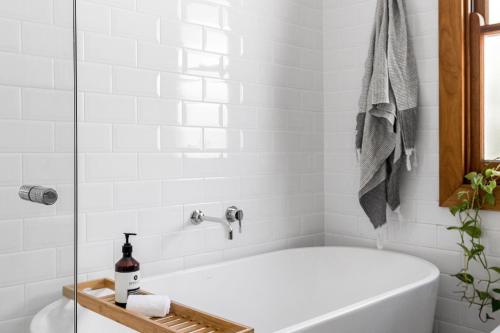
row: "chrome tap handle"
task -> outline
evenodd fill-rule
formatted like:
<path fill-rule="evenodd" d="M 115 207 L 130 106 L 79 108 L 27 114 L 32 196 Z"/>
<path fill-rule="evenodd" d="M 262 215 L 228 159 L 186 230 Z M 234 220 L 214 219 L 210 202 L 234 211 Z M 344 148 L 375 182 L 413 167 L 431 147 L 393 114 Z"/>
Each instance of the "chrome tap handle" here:
<path fill-rule="evenodd" d="M 242 230 L 242 222 L 244 215 L 243 210 L 239 209 L 235 206 L 231 206 L 227 208 L 226 213 L 226 219 L 231 223 L 238 221 L 239 227 L 239 231 L 241 234 Z"/>
<path fill-rule="evenodd" d="M 191 217 L 191 221 L 192 223 L 197 225 L 201 223 L 205 220 L 205 214 L 200 210 L 195 210 L 194 212 L 193 210 Z"/>
<path fill-rule="evenodd" d="M 239 226 L 239 233 L 242 233 L 242 222 L 244 215 L 244 214 L 242 210 L 238 210 L 236 213 L 236 219 L 238 220 Z"/>

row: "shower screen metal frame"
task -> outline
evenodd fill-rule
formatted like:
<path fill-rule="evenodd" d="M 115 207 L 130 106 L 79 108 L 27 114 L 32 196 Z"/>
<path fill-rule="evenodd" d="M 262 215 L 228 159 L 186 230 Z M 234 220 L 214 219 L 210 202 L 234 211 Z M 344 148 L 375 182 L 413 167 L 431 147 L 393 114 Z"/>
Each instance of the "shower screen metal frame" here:
<path fill-rule="evenodd" d="M 75 287 L 78 283 L 78 241 L 79 237 L 78 232 L 78 197 L 78 134 L 78 70 L 77 66 L 78 60 L 77 20 L 77 0 L 72 0 L 72 15 L 73 43 L 72 47 L 73 53 L 73 131 L 73 152 L 74 156 L 73 159 L 74 175 L 73 173 L 74 180 L 73 189 L 74 193 L 73 212 L 74 225 L 73 228 L 74 236 L 73 234 L 74 250 L 73 256 L 74 274 L 74 282 Z M 77 333 L 78 329 L 78 303 L 77 288 L 74 288 L 74 291 L 73 326 L 74 333 Z"/>

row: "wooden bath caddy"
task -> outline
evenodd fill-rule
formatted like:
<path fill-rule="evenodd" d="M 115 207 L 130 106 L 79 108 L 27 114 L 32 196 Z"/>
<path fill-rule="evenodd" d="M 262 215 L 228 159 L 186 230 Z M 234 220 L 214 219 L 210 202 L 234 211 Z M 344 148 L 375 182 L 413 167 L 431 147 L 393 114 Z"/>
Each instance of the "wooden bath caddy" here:
<path fill-rule="evenodd" d="M 156 318 L 147 317 L 127 310 L 114 304 L 114 294 L 110 294 L 102 297 L 97 297 L 88 293 L 89 290 L 109 289 L 114 290 L 115 286 L 114 281 L 109 279 L 98 279 L 77 284 L 77 298 L 80 305 L 92 311 L 137 331 L 143 333 L 254 333 L 253 329 L 201 311 L 173 302 L 170 307 L 170 313 L 164 317 Z M 63 287 L 63 295 L 70 299 L 74 299 L 74 285 Z M 142 290 L 138 293 L 147 295 L 151 293 Z"/>

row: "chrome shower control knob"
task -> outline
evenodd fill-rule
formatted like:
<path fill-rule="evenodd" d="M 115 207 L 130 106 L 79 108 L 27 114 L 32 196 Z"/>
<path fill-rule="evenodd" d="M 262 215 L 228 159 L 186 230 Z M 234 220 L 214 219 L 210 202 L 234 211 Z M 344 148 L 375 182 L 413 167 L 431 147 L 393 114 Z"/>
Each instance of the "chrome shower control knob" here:
<path fill-rule="evenodd" d="M 19 190 L 19 196 L 21 199 L 29 201 L 46 205 L 53 205 L 57 201 L 58 197 L 56 190 L 49 188 L 41 186 L 27 185 L 22 185 Z"/>

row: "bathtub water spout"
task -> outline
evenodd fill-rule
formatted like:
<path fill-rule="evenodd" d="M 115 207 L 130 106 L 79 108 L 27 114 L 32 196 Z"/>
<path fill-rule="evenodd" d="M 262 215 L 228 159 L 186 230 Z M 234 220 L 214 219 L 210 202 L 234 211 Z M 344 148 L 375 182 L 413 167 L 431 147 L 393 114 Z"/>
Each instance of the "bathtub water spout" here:
<path fill-rule="evenodd" d="M 231 240 L 233 239 L 233 232 L 232 223 L 238 220 L 239 224 L 240 232 L 241 234 L 241 222 L 243 218 L 243 212 L 234 206 L 232 206 L 227 209 L 226 213 L 225 218 L 219 218 L 205 215 L 203 211 L 199 210 L 193 211 L 191 215 L 191 222 L 197 225 L 205 221 L 220 223 L 224 224 L 228 230 L 228 239 Z"/>

